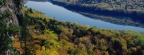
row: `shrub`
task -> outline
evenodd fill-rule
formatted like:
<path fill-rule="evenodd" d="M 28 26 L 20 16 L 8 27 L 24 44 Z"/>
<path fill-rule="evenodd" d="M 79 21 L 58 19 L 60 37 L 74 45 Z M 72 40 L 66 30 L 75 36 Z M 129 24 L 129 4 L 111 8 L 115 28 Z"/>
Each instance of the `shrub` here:
<path fill-rule="evenodd" d="M 8 28 L 8 32 L 11 34 L 20 34 L 20 27 L 19 26 L 14 24 L 10 24 L 10 26 Z"/>
<path fill-rule="evenodd" d="M 0 34 L 3 34 L 6 30 L 6 23 L 7 22 L 3 21 L 1 22 L 0 23 Z"/>

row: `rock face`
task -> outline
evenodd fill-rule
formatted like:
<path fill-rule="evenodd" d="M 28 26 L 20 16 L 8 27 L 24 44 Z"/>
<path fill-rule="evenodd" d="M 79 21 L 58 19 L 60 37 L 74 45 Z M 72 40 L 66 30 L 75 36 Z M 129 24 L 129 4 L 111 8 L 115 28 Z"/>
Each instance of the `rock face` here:
<path fill-rule="evenodd" d="M 9 25 L 11 23 L 18 25 L 19 25 L 18 19 L 16 15 L 20 14 L 21 13 L 17 10 L 19 9 L 16 5 L 14 1 L 15 0 L 7 0 L 5 4 L 4 2 L 1 6 L 0 4 L 0 13 L 3 14 L 10 13 L 12 15 L 8 17 L 6 17 L 7 25 Z"/>
<path fill-rule="evenodd" d="M 6 21 L 6 25 L 7 27 L 11 25 L 10 24 L 18 25 L 19 26 L 18 16 L 22 14 L 21 9 L 21 0 L 0 0 L 0 22 L 1 22 L 5 20 Z M 8 34 L 3 34 L 7 36 L 9 36 L 13 41 L 14 37 L 13 36 L 15 35 L 11 34 L 7 33 Z M 8 51 L 4 51 L 6 52 L 1 55 L 9 55 L 10 55 L 10 50 L 6 50 Z M 4 14 L 5 18 L 1 18 Z M 0 37 L 4 35 L 0 34 Z M 0 24 L 0 29 L 2 27 Z M 2 54 L 0 52 L 0 55 Z M 8 16 L 7 17 L 7 15 L 8 15 Z M 11 42 L 11 44 L 12 44 L 12 43 Z"/>

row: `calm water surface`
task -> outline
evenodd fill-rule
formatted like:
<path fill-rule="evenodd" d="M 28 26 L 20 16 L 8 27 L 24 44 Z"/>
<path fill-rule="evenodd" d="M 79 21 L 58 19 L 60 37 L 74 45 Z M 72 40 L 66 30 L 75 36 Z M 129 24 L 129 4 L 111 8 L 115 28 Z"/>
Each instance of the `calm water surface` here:
<path fill-rule="evenodd" d="M 55 17 L 55 19 L 64 21 L 73 22 L 71 23 L 77 22 L 82 25 L 97 26 L 95 27 L 106 29 L 122 30 L 132 30 L 137 31 L 144 32 L 144 28 L 142 28 L 131 26 L 127 26 L 114 24 L 106 22 L 99 20 L 94 19 L 87 17 L 86 17 L 82 15 L 71 11 L 59 6 L 53 4 L 49 2 L 39 2 L 33 1 L 29 1 L 24 5 L 26 6 L 33 9 L 40 11 L 43 13 L 46 13 L 44 14 L 51 17 Z"/>

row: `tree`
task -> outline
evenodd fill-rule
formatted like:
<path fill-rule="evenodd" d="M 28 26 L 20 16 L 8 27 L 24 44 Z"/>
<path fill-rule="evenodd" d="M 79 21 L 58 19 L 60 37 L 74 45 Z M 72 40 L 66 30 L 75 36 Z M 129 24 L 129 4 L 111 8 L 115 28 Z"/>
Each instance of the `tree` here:
<path fill-rule="evenodd" d="M 21 30 L 19 26 L 14 24 L 10 24 L 8 28 L 9 35 L 10 34 L 15 34 L 13 35 L 17 34 L 20 34 L 20 30 Z"/>

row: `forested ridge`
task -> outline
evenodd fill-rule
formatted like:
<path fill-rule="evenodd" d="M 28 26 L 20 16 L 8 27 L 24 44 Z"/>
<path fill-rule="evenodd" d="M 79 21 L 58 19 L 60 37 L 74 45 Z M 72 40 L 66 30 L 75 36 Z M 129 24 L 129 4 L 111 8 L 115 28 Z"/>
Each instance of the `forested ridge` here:
<path fill-rule="evenodd" d="M 143 14 L 144 10 L 144 1 L 142 0 L 50 0 L 52 3 L 57 4 L 69 9 L 77 10 L 83 12 L 94 14 L 102 15 L 106 16 L 119 17 L 128 17 L 136 19 L 140 19 L 143 20 L 144 12 Z"/>
<path fill-rule="evenodd" d="M 112 10 L 116 10 L 129 12 L 134 11 L 140 12 L 144 12 L 144 0 L 55 0 L 53 1 L 63 2 L 69 4 L 76 4 L 82 6 L 95 7 L 97 7 L 101 9 Z"/>
<path fill-rule="evenodd" d="M 55 18 L 45 16 L 44 14 L 38 11 L 34 10 L 30 8 L 25 7 L 21 5 L 20 0 L 8 0 L 12 2 L 5 1 L 7 0 L 2 0 L 1 2 L 7 2 L 4 4 L 5 3 L 0 3 L 3 4 L 2 8 L 0 8 L 0 33 L 0 55 L 4 55 L 8 54 L 13 55 L 144 55 L 144 33 L 137 32 L 129 30 L 109 30 L 93 27 L 87 26 L 89 25 L 84 26 L 77 23 L 73 23 L 61 21 L 54 19 Z M 6 8 L 4 7 L 9 8 L 5 10 L 6 12 L 3 11 L 3 8 Z M 7 5 L 6 6 L 7 3 L 11 3 Z M 16 21 L 17 19 L 18 21 L 18 22 Z"/>
<path fill-rule="evenodd" d="M 61 6 L 65 8 L 74 12 L 76 12 L 88 17 L 95 19 L 100 19 L 100 20 L 112 23 L 121 25 L 125 25 L 132 26 L 141 27 L 143 28 L 144 24 L 143 20 L 144 22 L 143 4 L 144 1 L 142 0 L 51 0 L 50 2 L 56 5 Z M 132 8 L 133 7 L 135 8 Z"/>

